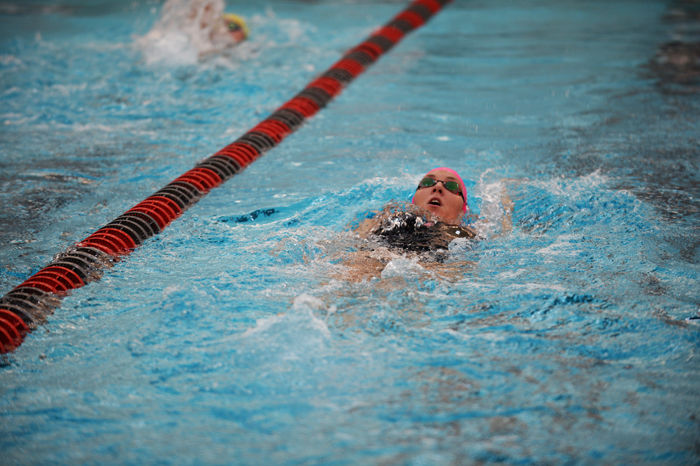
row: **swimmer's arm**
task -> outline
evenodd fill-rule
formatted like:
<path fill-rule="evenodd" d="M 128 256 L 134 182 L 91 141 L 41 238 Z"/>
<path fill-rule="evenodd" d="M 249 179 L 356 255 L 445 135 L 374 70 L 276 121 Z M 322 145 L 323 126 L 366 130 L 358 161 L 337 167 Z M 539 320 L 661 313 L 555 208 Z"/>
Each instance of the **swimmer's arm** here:
<path fill-rule="evenodd" d="M 359 282 L 373 279 L 380 276 L 386 264 L 380 260 L 369 255 L 367 251 L 356 251 L 349 254 L 349 256 L 343 259 L 342 264 L 345 269 L 342 273 L 334 277 L 352 282 Z"/>
<path fill-rule="evenodd" d="M 382 261 L 371 257 L 366 250 L 360 250 L 349 253 L 346 257 L 342 258 L 341 263 L 344 269 L 342 273 L 334 274 L 334 278 L 354 282 L 360 282 L 364 280 L 368 280 L 379 276 L 385 265 Z M 379 224 L 379 219 L 375 217 L 364 219 L 353 231 L 361 238 L 366 239 Z"/>
<path fill-rule="evenodd" d="M 377 216 L 372 218 L 368 218 L 362 221 L 358 227 L 353 231 L 357 234 L 362 238 L 367 238 L 372 231 L 378 226 L 380 221 Z"/>

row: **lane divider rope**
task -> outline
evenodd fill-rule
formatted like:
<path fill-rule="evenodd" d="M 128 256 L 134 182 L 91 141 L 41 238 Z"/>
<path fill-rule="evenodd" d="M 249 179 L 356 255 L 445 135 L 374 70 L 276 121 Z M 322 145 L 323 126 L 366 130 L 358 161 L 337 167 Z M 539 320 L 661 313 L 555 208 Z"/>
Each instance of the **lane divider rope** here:
<path fill-rule="evenodd" d="M 41 325 L 69 291 L 101 278 L 102 271 L 120 257 L 128 254 L 147 239 L 157 234 L 210 191 L 241 171 L 263 154 L 277 145 L 325 106 L 362 72 L 401 40 L 405 35 L 421 26 L 451 0 L 415 0 L 384 26 L 376 30 L 365 40 L 351 49 L 338 61 L 265 119 L 236 140 L 209 157 L 86 238 L 57 256 L 53 261 L 13 289 L 0 299 L 0 354 L 12 351 L 22 343 L 27 333 Z"/>

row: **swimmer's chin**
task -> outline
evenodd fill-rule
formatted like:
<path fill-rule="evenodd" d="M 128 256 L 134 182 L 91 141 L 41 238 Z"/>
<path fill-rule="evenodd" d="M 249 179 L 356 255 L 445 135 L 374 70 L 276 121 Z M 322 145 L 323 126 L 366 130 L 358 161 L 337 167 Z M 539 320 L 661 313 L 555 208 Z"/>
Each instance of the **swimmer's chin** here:
<path fill-rule="evenodd" d="M 428 211 L 437 217 L 440 217 L 440 212 L 443 208 L 439 205 L 428 204 L 424 209 Z"/>
<path fill-rule="evenodd" d="M 440 214 L 441 206 L 431 205 L 424 206 L 411 205 L 417 211 L 415 212 L 424 217 L 425 220 L 432 222 L 438 222 L 447 223 Z"/>

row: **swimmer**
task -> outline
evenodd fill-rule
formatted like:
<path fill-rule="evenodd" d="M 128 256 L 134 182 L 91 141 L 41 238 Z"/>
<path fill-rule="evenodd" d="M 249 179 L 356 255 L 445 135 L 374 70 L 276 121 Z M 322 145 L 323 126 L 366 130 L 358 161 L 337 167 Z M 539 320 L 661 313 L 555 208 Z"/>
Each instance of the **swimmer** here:
<path fill-rule="evenodd" d="M 209 50 L 200 52 L 200 56 L 209 53 L 219 51 L 232 46 L 236 45 L 246 39 L 249 31 L 245 22 L 240 16 L 230 13 L 225 13 L 222 11 L 223 5 L 221 2 L 206 0 L 196 0 L 191 3 L 188 19 L 198 25 L 198 34 L 203 37 L 207 37 L 213 50 Z"/>
<path fill-rule="evenodd" d="M 391 204 L 375 217 L 364 221 L 356 231 L 363 238 L 374 236 L 383 239 L 386 243 L 403 249 L 415 251 L 426 251 L 438 249 L 446 249 L 449 242 L 456 238 L 476 238 L 476 232 L 462 223 L 469 211 L 466 187 L 458 172 L 446 167 L 439 167 L 428 172 L 420 181 L 413 196 L 410 206 L 401 211 Z"/>
<path fill-rule="evenodd" d="M 156 62 L 164 60 L 171 61 L 174 56 L 176 62 L 190 62 L 200 60 L 211 55 L 224 53 L 248 38 L 249 30 L 243 18 L 231 13 L 224 13 L 224 0 L 167 0 L 163 6 L 160 18 L 148 33 L 136 41 L 143 48 L 148 62 Z"/>
<path fill-rule="evenodd" d="M 440 167 L 432 170 L 426 174 L 420 182 L 412 199 L 412 203 L 423 209 L 432 213 L 438 220 L 450 225 L 459 225 L 463 217 L 468 211 L 467 191 L 464 182 L 457 172 L 447 167 Z"/>
<path fill-rule="evenodd" d="M 449 244 L 456 239 L 476 240 L 478 236 L 475 230 L 465 224 L 465 220 L 473 217 L 470 213 L 465 183 L 457 172 L 447 167 L 438 167 L 426 173 L 419 182 L 410 204 L 400 203 L 390 203 L 374 217 L 364 220 L 355 230 L 359 237 L 366 241 L 343 263 L 350 268 L 344 278 L 354 281 L 359 281 L 378 276 L 389 262 L 398 256 L 417 257 L 420 264 L 426 268 L 434 268 L 445 261 Z"/>
<path fill-rule="evenodd" d="M 248 27 L 244 20 L 240 16 L 230 13 L 225 13 L 222 17 L 225 23 L 228 33 L 233 39 L 237 43 L 241 42 L 247 38 L 249 33 Z"/>

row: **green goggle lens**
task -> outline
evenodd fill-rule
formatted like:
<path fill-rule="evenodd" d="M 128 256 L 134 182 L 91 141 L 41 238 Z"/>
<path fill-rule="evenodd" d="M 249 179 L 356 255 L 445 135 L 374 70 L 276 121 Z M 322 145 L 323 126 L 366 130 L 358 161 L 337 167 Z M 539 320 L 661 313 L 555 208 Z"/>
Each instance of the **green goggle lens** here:
<path fill-rule="evenodd" d="M 439 182 L 442 183 L 445 188 L 449 191 L 455 194 L 462 195 L 459 183 L 455 181 L 440 181 L 430 177 L 426 177 L 421 180 L 419 184 L 419 188 L 428 188 L 434 186 Z"/>

